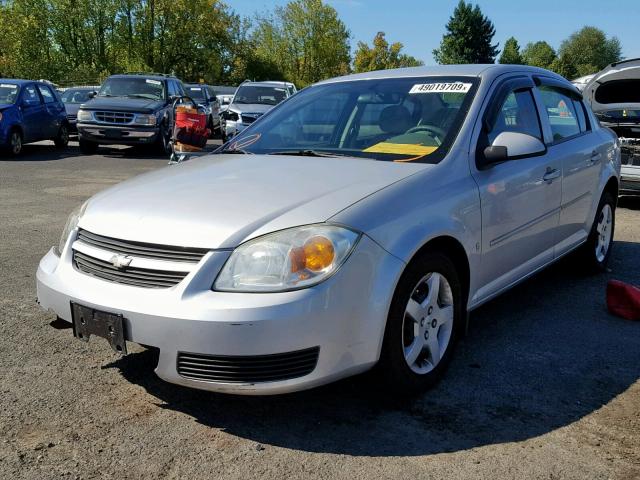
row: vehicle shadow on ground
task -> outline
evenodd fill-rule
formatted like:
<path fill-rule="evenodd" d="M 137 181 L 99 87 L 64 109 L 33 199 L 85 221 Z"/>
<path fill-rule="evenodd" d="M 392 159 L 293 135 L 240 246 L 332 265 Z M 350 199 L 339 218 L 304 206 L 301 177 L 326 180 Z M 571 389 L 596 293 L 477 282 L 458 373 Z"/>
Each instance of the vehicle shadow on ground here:
<path fill-rule="evenodd" d="M 640 196 L 625 196 L 619 198 L 618 205 L 620 208 L 624 208 L 632 210 L 640 210 Z"/>
<path fill-rule="evenodd" d="M 40 142 L 42 143 L 24 145 L 21 153 L 18 157 L 11 156 L 4 152 L 0 152 L 0 162 L 10 162 L 25 161 L 29 162 L 61 160 L 67 158 L 80 156 L 81 154 L 77 147 L 70 145 L 64 148 L 58 148 L 51 142 Z"/>
<path fill-rule="evenodd" d="M 473 313 L 469 334 L 460 343 L 450 368 L 442 382 L 421 396 L 407 400 L 391 400 L 369 374 L 310 391 L 275 397 L 242 397 L 221 395 L 179 387 L 160 380 L 152 373 L 157 361 L 157 351 L 149 350 L 124 357 L 103 368 L 118 368 L 127 380 L 140 385 L 159 400 L 158 406 L 187 414 L 203 424 L 261 444 L 298 450 L 364 456 L 410 456 L 463 450 L 490 444 L 519 441 L 538 436 L 570 424 L 595 411 L 629 388 L 640 376 L 640 324 L 616 318 L 607 313 L 605 305 L 605 286 L 608 278 L 639 283 L 640 244 L 616 241 L 610 274 L 585 277 L 576 272 L 577 266 L 574 259 L 564 260 Z"/>

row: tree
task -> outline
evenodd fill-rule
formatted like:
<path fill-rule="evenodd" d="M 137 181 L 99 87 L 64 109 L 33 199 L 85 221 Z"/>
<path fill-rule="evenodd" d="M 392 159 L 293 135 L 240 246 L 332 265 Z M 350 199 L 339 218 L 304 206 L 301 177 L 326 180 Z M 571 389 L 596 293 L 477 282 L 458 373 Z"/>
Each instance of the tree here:
<path fill-rule="evenodd" d="M 611 63 L 621 60 L 621 48 L 620 41 L 615 37 L 607 38 L 606 34 L 601 30 L 595 27 L 590 26 L 586 26 L 574 33 L 566 40 L 562 42 L 559 51 L 559 55 L 569 57 L 575 66 L 575 75 L 582 76 L 598 72 Z"/>
<path fill-rule="evenodd" d="M 446 27 L 447 33 L 444 34 L 439 48 L 433 51 L 433 55 L 436 61 L 441 64 L 494 63 L 499 50 L 497 44 L 493 46 L 492 41 L 495 34 L 495 29 L 493 24 L 487 17 L 483 15 L 478 5 L 474 6 L 470 3 L 460 0 Z"/>
<path fill-rule="evenodd" d="M 374 38 L 372 47 L 363 42 L 358 42 L 358 46 L 354 58 L 354 72 L 362 72 L 407 67 L 411 67 L 423 65 L 423 62 L 417 59 L 412 56 L 400 53 L 404 45 L 400 42 L 396 42 L 390 45 L 385 38 L 385 32 L 378 32 Z"/>
<path fill-rule="evenodd" d="M 499 60 L 499 64 L 523 64 L 524 62 L 521 54 L 519 45 L 517 41 L 514 37 L 510 37 L 505 43 L 502 53 Z"/>
<path fill-rule="evenodd" d="M 556 52 L 546 41 L 539 41 L 537 42 L 532 42 L 527 44 L 523 50 L 522 55 L 525 64 L 543 68 L 549 68 L 556 58 Z"/>
<path fill-rule="evenodd" d="M 570 80 L 575 78 L 578 76 L 575 64 L 574 65 L 573 60 L 567 53 L 562 53 L 550 64 L 549 69 L 557 73 Z"/>

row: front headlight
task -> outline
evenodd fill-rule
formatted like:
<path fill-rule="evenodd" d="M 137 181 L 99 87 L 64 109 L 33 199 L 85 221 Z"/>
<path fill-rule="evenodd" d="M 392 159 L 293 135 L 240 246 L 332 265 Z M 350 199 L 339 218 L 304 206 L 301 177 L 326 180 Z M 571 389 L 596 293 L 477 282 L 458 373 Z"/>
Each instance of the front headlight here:
<path fill-rule="evenodd" d="M 70 214 L 61 235 L 58 247 L 56 253 L 60 256 L 63 251 L 69 237 L 71 233 L 78 225 L 80 219 L 86 207 L 87 203 L 85 203 L 75 208 Z"/>
<path fill-rule="evenodd" d="M 142 125 L 145 125 L 152 126 L 156 124 L 156 119 L 155 115 L 151 114 L 152 115 L 143 114 L 140 114 L 136 115 L 134 123 Z"/>
<path fill-rule="evenodd" d="M 3 115 L 1 111 L 0 114 L 0 123 L 2 121 Z"/>
<path fill-rule="evenodd" d="M 80 121 L 92 121 L 93 119 L 91 111 L 80 109 L 77 114 L 77 120 Z"/>
<path fill-rule="evenodd" d="M 284 230 L 251 240 L 236 248 L 224 266 L 214 284 L 213 289 L 219 291 L 250 292 L 273 292 L 299 289 L 318 284 L 336 272 L 349 256 L 359 239 L 359 234 L 346 228 L 330 225 L 311 225 Z"/>

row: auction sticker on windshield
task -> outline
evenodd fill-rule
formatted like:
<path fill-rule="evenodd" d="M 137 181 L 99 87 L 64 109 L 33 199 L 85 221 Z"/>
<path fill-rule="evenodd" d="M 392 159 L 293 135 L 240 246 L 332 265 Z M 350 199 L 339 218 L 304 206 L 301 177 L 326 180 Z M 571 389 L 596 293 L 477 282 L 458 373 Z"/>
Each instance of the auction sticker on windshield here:
<path fill-rule="evenodd" d="M 150 79 L 146 79 L 146 83 L 152 84 L 155 85 L 161 85 L 161 81 Z"/>
<path fill-rule="evenodd" d="M 6 88 L 17 89 L 17 85 L 13 84 L 0 84 L 0 88 Z"/>
<path fill-rule="evenodd" d="M 434 93 L 467 93 L 473 85 L 470 83 L 455 82 L 453 83 L 439 83 L 417 84 L 414 85 L 409 92 L 411 94 Z"/>

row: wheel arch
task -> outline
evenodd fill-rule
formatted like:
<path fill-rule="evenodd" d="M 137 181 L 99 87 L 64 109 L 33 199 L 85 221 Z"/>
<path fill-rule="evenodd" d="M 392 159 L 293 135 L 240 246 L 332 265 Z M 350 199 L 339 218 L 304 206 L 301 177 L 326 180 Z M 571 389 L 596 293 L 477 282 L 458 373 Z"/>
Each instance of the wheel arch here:
<path fill-rule="evenodd" d="M 603 193 L 610 193 L 613 197 L 617 205 L 617 201 L 619 192 L 619 183 L 617 178 L 613 176 L 608 179 L 608 180 L 604 188 Z"/>
<path fill-rule="evenodd" d="M 426 252 L 439 252 L 445 254 L 453 263 L 460 276 L 460 280 L 463 288 L 463 305 L 466 310 L 468 303 L 471 278 L 470 264 L 468 255 L 462 243 L 454 237 L 449 235 L 441 235 L 430 239 L 417 249 L 406 264 L 405 269 L 416 259 Z"/>

